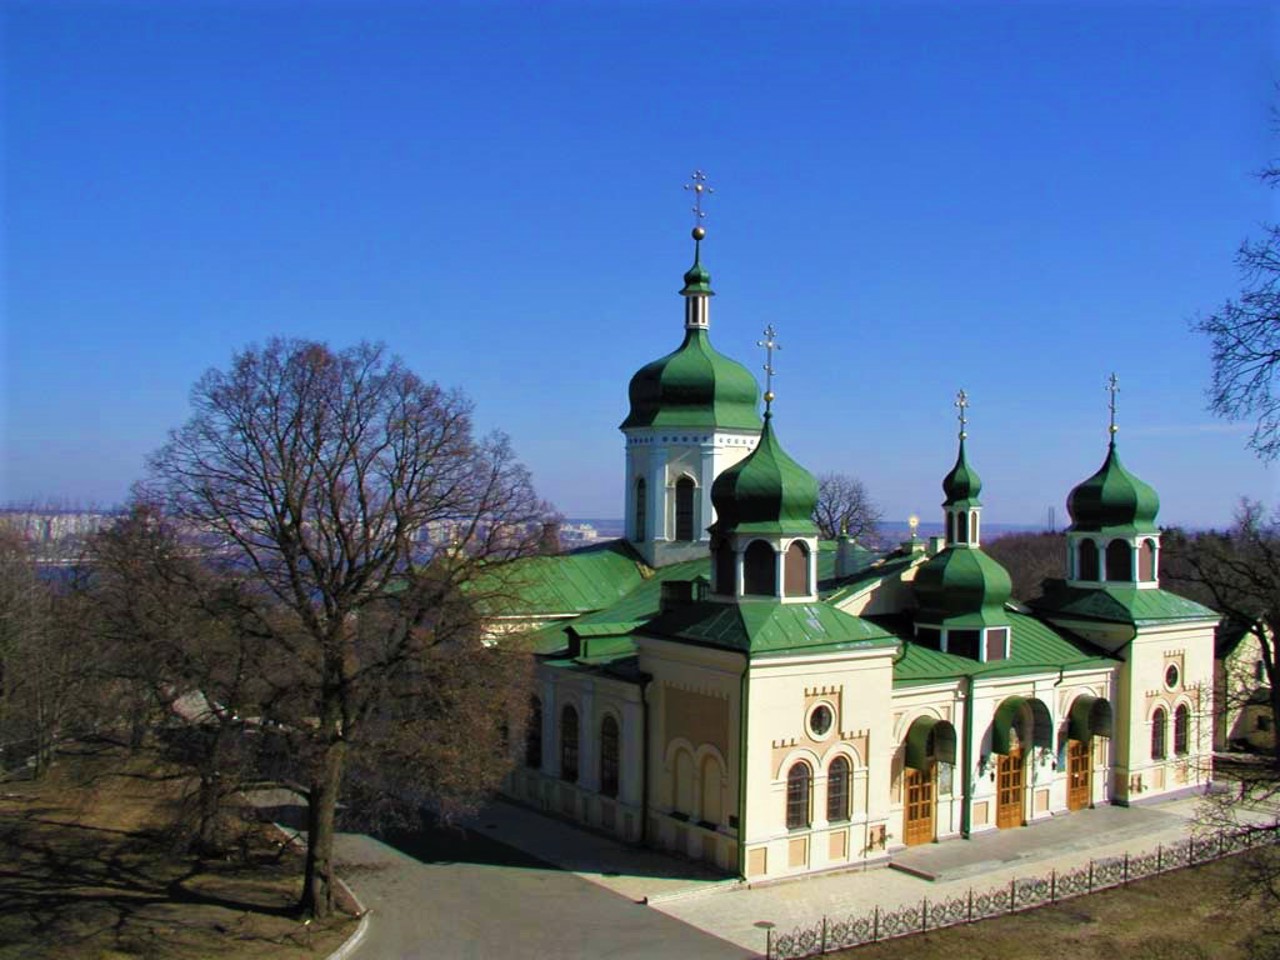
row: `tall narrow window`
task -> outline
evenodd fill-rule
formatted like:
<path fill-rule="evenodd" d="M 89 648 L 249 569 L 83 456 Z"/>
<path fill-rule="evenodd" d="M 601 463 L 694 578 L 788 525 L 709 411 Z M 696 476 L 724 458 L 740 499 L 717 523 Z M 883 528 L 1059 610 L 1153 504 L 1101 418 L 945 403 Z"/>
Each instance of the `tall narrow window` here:
<path fill-rule="evenodd" d="M 976 544 L 980 542 L 979 537 L 979 516 L 976 510 L 970 516 L 970 542 Z"/>
<path fill-rule="evenodd" d="M 540 769 L 542 765 L 542 738 L 543 714 L 541 700 L 535 696 L 531 700 L 530 711 L 526 726 L 525 765 L 532 769 Z"/>
<path fill-rule="evenodd" d="M 680 541 L 691 541 L 695 539 L 694 513 L 695 487 L 694 481 L 689 476 L 683 476 L 676 482 L 675 493 L 675 540 Z"/>
<path fill-rule="evenodd" d="M 785 595 L 791 597 L 799 597 L 806 596 L 810 593 L 809 582 L 809 551 L 806 545 L 800 541 L 794 541 L 787 550 L 784 561 L 784 577 Z"/>
<path fill-rule="evenodd" d="M 831 763 L 828 775 L 827 800 L 827 820 L 833 822 L 849 820 L 850 774 L 850 764 L 846 757 L 838 756 Z"/>
<path fill-rule="evenodd" d="M 619 734 L 617 722 L 611 715 L 606 715 L 601 724 L 600 743 L 600 793 L 608 797 L 617 797 L 619 789 Z"/>
<path fill-rule="evenodd" d="M 561 779 L 571 783 L 576 782 L 578 778 L 579 758 L 579 720 L 577 710 L 572 705 L 566 705 L 563 709 L 561 715 Z"/>
<path fill-rule="evenodd" d="M 968 521 L 967 514 L 962 511 L 955 514 L 956 526 L 956 542 L 961 543 L 967 543 L 969 539 L 968 534 Z"/>
<path fill-rule="evenodd" d="M 1156 580 L 1156 545 L 1154 540 L 1148 539 L 1143 541 L 1139 553 L 1139 580 L 1147 582 Z"/>
<path fill-rule="evenodd" d="M 1086 539 L 1079 542 L 1079 579 L 1085 581 L 1099 581 L 1099 555 L 1097 546 L 1092 540 Z"/>
<path fill-rule="evenodd" d="M 634 538 L 635 542 L 642 542 L 646 540 L 647 507 L 647 484 L 644 478 L 637 478 L 635 485 L 634 523 L 635 522 Z"/>
<path fill-rule="evenodd" d="M 1183 704 L 1176 707 L 1174 721 L 1174 753 L 1179 756 L 1186 755 L 1189 751 L 1190 715 L 1189 708 Z"/>
<path fill-rule="evenodd" d="M 805 762 L 797 762 L 790 768 L 787 778 L 787 796 L 786 821 L 788 829 L 802 829 L 810 826 L 810 798 L 812 777 L 810 767 Z"/>
<path fill-rule="evenodd" d="M 1151 756 L 1153 760 L 1163 760 L 1166 756 L 1167 714 L 1163 708 L 1158 708 L 1155 712 L 1152 719 L 1151 746 Z"/>
<path fill-rule="evenodd" d="M 1133 580 L 1132 561 L 1132 548 L 1128 542 L 1121 540 L 1114 540 L 1106 547 L 1106 580 L 1128 582 Z"/>
<path fill-rule="evenodd" d="M 756 540 L 749 545 L 744 554 L 744 593 L 751 595 L 777 596 L 776 555 L 772 547 L 766 541 Z"/>
<path fill-rule="evenodd" d="M 949 511 L 946 514 L 946 540 L 948 544 L 955 542 L 955 515 Z"/>

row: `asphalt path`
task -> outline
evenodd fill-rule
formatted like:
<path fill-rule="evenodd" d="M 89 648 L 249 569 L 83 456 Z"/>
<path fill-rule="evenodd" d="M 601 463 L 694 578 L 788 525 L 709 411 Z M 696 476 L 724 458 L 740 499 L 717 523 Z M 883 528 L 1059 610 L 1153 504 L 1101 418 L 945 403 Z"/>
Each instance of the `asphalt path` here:
<path fill-rule="evenodd" d="M 448 827 L 428 826 L 375 839 L 364 834 L 340 833 L 335 842 L 338 871 L 370 913 L 368 931 L 347 960 L 415 960 L 419 958 L 613 958 L 635 960 L 680 957 L 738 960 L 757 955 L 474 831 Z M 255 796 L 277 822 L 298 823 L 299 807 Z"/>

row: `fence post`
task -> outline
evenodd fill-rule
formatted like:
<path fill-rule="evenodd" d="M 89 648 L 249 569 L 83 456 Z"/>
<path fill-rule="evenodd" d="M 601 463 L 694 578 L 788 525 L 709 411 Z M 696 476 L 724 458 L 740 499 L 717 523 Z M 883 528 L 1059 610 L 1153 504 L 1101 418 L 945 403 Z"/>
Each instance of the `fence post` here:
<path fill-rule="evenodd" d="M 1094 862 L 1092 858 L 1089 862 L 1088 883 L 1089 892 L 1092 893 L 1094 884 Z"/>
<path fill-rule="evenodd" d="M 773 960 L 772 929 L 766 929 L 766 956 L 767 960 Z"/>
<path fill-rule="evenodd" d="M 821 954 L 825 955 L 827 951 L 828 921 L 826 916 L 824 914 L 822 921 Z"/>
<path fill-rule="evenodd" d="M 1126 849 L 1124 856 L 1122 884 L 1127 886 L 1129 875 L 1129 854 Z"/>
<path fill-rule="evenodd" d="M 968 891 L 968 923 L 973 923 L 973 889 L 971 885 Z"/>
<path fill-rule="evenodd" d="M 1187 865 L 1190 866 L 1194 864 L 1194 839 L 1191 837 L 1188 838 L 1188 852 Z"/>
<path fill-rule="evenodd" d="M 1158 844 L 1157 851 L 1157 873 L 1163 872 L 1162 861 L 1162 844 Z"/>
<path fill-rule="evenodd" d="M 1054 868 L 1051 873 L 1050 903 L 1056 903 L 1056 868 Z"/>
<path fill-rule="evenodd" d="M 1219 842 L 1218 847 L 1218 854 L 1219 858 L 1225 856 L 1225 835 L 1224 831 L 1221 827 L 1218 832 L 1218 838 Z"/>
<path fill-rule="evenodd" d="M 928 912 L 927 914 L 928 904 L 927 897 L 922 899 L 921 918 L 921 932 L 927 932 L 927 926 Z"/>
<path fill-rule="evenodd" d="M 877 903 L 874 910 L 873 921 L 873 942 L 878 942 L 879 938 L 879 908 Z"/>
<path fill-rule="evenodd" d="M 1013 913 L 1016 900 L 1016 878 L 1011 878 L 1010 885 L 1010 901 L 1009 912 Z"/>

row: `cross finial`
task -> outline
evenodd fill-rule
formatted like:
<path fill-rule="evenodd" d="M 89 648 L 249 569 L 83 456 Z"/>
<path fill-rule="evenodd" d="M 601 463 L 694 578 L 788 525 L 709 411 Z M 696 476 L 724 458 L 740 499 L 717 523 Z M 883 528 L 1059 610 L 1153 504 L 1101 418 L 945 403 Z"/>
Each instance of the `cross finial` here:
<path fill-rule="evenodd" d="M 766 362 L 763 367 L 766 377 L 766 390 L 764 396 L 766 404 L 766 414 L 771 413 L 771 404 L 774 398 L 774 394 L 772 390 L 772 378 L 774 374 L 773 359 L 774 352 L 782 350 L 782 346 L 776 339 L 776 331 L 771 323 L 763 331 L 765 339 L 758 341 L 757 345 L 765 349 L 766 353 Z"/>
<path fill-rule="evenodd" d="M 691 209 L 695 216 L 693 232 L 694 239 L 700 241 L 705 235 L 705 230 L 702 226 L 702 221 L 707 214 L 702 208 L 703 196 L 714 193 L 714 189 L 708 185 L 706 175 L 702 170 L 698 169 L 692 173 L 690 183 L 684 185 L 684 189 L 694 193 L 695 203 Z"/>
<path fill-rule="evenodd" d="M 957 394 L 954 405 L 958 410 L 958 417 L 960 425 L 959 438 L 962 441 L 967 438 L 966 428 L 967 422 L 966 410 L 969 406 L 969 399 L 966 391 L 962 387 Z"/>
<path fill-rule="evenodd" d="M 1112 371 L 1107 381 L 1107 389 L 1110 395 L 1109 402 L 1109 411 L 1110 415 L 1109 432 L 1113 440 L 1118 428 L 1116 424 L 1116 396 L 1120 389 L 1118 385 L 1118 376 Z"/>

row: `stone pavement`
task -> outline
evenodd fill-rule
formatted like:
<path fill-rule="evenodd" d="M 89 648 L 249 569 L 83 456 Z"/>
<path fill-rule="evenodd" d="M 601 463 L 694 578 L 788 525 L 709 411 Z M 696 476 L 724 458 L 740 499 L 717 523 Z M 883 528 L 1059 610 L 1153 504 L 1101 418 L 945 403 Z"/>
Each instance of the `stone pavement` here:
<path fill-rule="evenodd" d="M 1134 855 L 1186 841 L 1201 799 L 1190 797 L 1147 806 L 1098 808 L 1061 816 L 1017 830 L 997 831 L 966 841 L 958 839 L 904 850 L 895 856 L 924 877 L 889 868 L 877 867 L 756 885 L 708 877 L 697 867 L 581 831 L 568 824 L 501 802 L 488 808 L 476 826 L 492 838 L 531 853 L 597 884 L 755 953 L 763 953 L 768 925 L 783 931 L 820 923 L 823 916 L 839 918 L 917 903 L 923 898 L 939 899 L 1007 884 L 1012 878 L 1044 875 L 1087 865 L 1090 860 Z"/>

